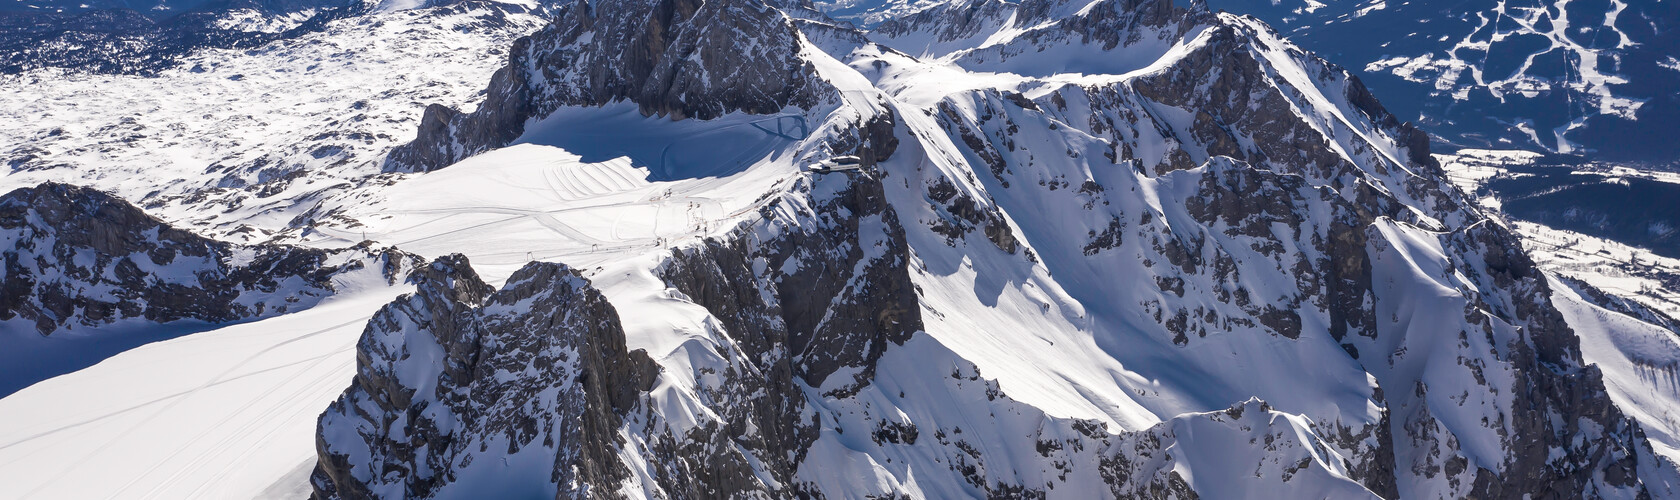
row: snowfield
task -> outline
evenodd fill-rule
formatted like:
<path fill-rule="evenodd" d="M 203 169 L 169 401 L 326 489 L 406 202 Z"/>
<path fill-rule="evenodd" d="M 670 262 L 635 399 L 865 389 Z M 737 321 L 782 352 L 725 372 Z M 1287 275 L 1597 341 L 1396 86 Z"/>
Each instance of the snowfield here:
<path fill-rule="evenodd" d="M 246 241 L 265 241 L 308 206 L 298 206 L 304 193 L 341 188 L 379 170 L 376 161 L 392 146 L 412 138 L 423 105 L 440 102 L 458 106 L 474 101 L 512 39 L 538 27 L 540 18 L 516 4 L 468 3 L 435 9 L 384 12 L 333 21 L 325 30 L 247 50 L 212 49 L 190 56 L 183 65 L 154 78 L 124 75 L 91 75 L 45 70 L 0 77 L 0 153 L 11 168 L 0 180 L 0 193 L 50 180 L 97 188 L 123 197 L 166 220 L 217 237 Z M 258 190 L 246 187 L 274 180 Z"/>
<path fill-rule="evenodd" d="M 762 195 L 785 189 L 800 176 L 784 149 L 799 137 L 802 115 L 775 117 L 733 115 L 705 122 L 643 117 L 630 105 L 612 105 L 596 109 L 568 110 L 537 123 L 519 144 L 469 158 L 447 169 L 424 174 L 388 174 L 369 186 L 351 189 L 325 199 L 318 210 L 326 223 L 312 227 L 301 239 L 315 246 L 336 247 L 371 239 L 430 257 L 463 252 L 488 281 L 497 285 L 514 270 L 532 260 L 562 261 L 583 269 L 725 230 L 771 201 Z M 787 133 L 776 130 L 779 121 Z"/>
<path fill-rule="evenodd" d="M 308 495 L 307 474 L 314 464 L 315 415 L 339 394 L 355 372 L 355 343 L 372 313 L 408 288 L 383 286 L 337 297 L 306 311 L 207 331 L 137 347 L 82 370 L 36 384 L 0 400 L 0 496 L 11 498 L 151 498 L 166 499 L 297 498 Z"/>

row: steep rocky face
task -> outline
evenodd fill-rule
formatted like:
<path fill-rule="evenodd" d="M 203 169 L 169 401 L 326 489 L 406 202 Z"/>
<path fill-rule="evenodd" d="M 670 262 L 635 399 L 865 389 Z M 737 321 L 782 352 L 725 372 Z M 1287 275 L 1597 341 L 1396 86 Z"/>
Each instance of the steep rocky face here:
<path fill-rule="evenodd" d="M 1414 469 L 1441 470 L 1455 488 L 1470 486 L 1469 494 L 1481 498 L 1518 498 L 1592 491 L 1605 496 L 1647 491 L 1638 470 L 1662 459 L 1653 456 L 1638 424 L 1609 401 L 1599 369 L 1582 362 L 1579 340 L 1551 301 L 1548 282 L 1507 229 L 1493 224 L 1478 224 L 1440 237 L 1442 246 L 1448 249 L 1448 262 L 1482 292 L 1466 295 L 1465 323 L 1471 327 L 1460 333 L 1460 346 L 1490 344 L 1504 365 L 1478 360 L 1473 349 L 1458 356 L 1478 384 L 1499 390 L 1482 371 L 1509 373 L 1510 408 L 1495 417 L 1493 428 L 1505 455 L 1492 464 L 1483 464 L 1464 475 L 1465 459 L 1428 450 L 1411 458 Z M 1414 441 L 1423 439 L 1465 456 L 1476 452 L 1471 445 L 1457 445 L 1440 432 L 1443 415 L 1431 415 L 1430 404 L 1441 404 L 1436 381 L 1422 379 L 1410 394 L 1401 394 L 1397 417 Z M 1395 257 L 1380 243 L 1373 243 L 1375 259 Z M 1667 495 L 1660 485 L 1652 485 L 1656 495 Z M 1485 338 L 1480 342 L 1466 338 L 1477 333 Z M 1379 302 L 1379 313 L 1390 306 Z"/>
<path fill-rule="evenodd" d="M 1391 337 L 1427 338 L 1419 331 L 1388 327 L 1414 311 L 1377 316 L 1406 292 L 1373 278 L 1372 262 L 1392 237 L 1367 229 L 1391 224 L 1480 234 L 1477 238 L 1506 244 L 1441 244 L 1447 259 L 1494 262 L 1491 267 L 1521 269 L 1522 254 L 1507 231 L 1467 208 L 1430 158 L 1423 133 L 1395 119 L 1347 72 L 1277 43 L 1265 28 L 1223 17 L 1183 57 L 1124 86 L 1067 87 L 1032 101 L 1008 92 L 940 103 L 945 128 L 995 179 L 992 190 L 1034 190 L 1020 180 L 1036 178 L 1037 189 L 1052 191 L 1078 183 L 1036 163 L 1056 162 L 1056 152 L 1016 145 L 1039 143 L 1018 130 L 1067 124 L 1107 140 L 1107 157 L 1147 175 L 1188 181 L 1173 170 L 1199 170 L 1196 194 L 1182 201 L 1190 221 L 1208 228 L 1188 230 L 1168 213 L 1164 227 L 1147 210 L 1140 219 L 1094 217 L 1082 253 L 1097 257 L 1143 239 L 1147 264 L 1159 257 L 1172 267 L 1150 271 L 1165 298 L 1143 304 L 1176 345 L 1192 345 L 1212 332 L 1237 332 L 1256 325 L 1289 339 L 1299 339 L 1303 325 L 1318 325 L 1378 377 L 1374 403 L 1386 406 L 1381 389 L 1388 388 L 1399 416 L 1350 428 L 1368 436 L 1365 473 L 1348 472 L 1384 495 L 1537 495 L 1549 491 L 1642 492 L 1644 487 L 1628 480 L 1637 462 L 1661 462 L 1639 448 L 1637 425 L 1615 409 L 1595 417 L 1604 432 L 1542 422 L 1524 415 L 1543 413 L 1576 415 L 1605 407 L 1597 403 L 1568 403 L 1523 387 L 1546 386 L 1598 387 L 1579 399 L 1602 401 L 1607 397 L 1592 369 L 1579 366 L 1571 332 L 1558 322 L 1538 273 L 1498 280 L 1472 280 L 1455 285 L 1466 294 L 1466 330 L 1495 330 L 1481 314 L 1518 325 L 1519 338 L 1487 341 L 1498 353 L 1464 344 L 1459 366 L 1501 366 L 1519 386 L 1505 389 L 1483 378 L 1480 367 L 1461 377 L 1477 381 L 1486 398 L 1517 390 L 1516 400 L 1473 425 L 1440 423 L 1461 418 L 1421 405 L 1427 391 L 1417 372 L 1382 369 L 1371 353 L 1386 354 L 1391 368 L 1409 343 Z M 1244 282 L 1292 280 L 1299 289 L 1282 304 L 1249 295 Z M 1113 183 L 1087 182 L 1079 187 L 1086 212 L 1108 204 Z M 1561 446 L 1569 460 L 1549 463 L 1531 458 L 1534 449 Z M 1470 443 L 1487 429 L 1497 430 L 1497 450 L 1475 450 Z M 1309 96 L 1322 93 L 1341 118 L 1317 122 L 1313 115 L 1326 111 Z M 1526 314 L 1480 302 L 1488 295 L 1526 304 Z M 1524 346 L 1547 345 L 1556 361 L 1538 362 Z M 1046 194 L 1018 207 L 1065 203 Z M 1402 487 L 1396 492 L 1386 470 L 1395 465 Z M 1462 407 L 1478 388 L 1449 398 Z M 1255 270 L 1250 249 L 1272 264 Z M 1426 486 L 1438 476 L 1449 478 L 1439 491 Z M 1521 430 L 1510 429 L 1506 419 L 1527 421 Z M 1028 236 L 1041 253 L 1054 247 Z M 978 65 L 971 50 L 956 60 Z M 1158 111 L 1161 103 L 1179 109 L 1179 115 Z M 1067 160 L 1078 161 L 1077 147 L 1069 146 Z M 1467 464 L 1486 459 L 1483 473 Z M 933 183 L 930 195 L 951 190 Z M 1232 163 L 1216 157 L 1228 156 L 1248 161 Z M 1536 448 L 1527 439 L 1554 443 Z"/>
<path fill-rule="evenodd" d="M 882 203 L 878 192 L 871 198 L 866 184 L 843 191 L 832 202 L 814 208 L 820 213 L 851 212 L 856 218 L 823 218 L 831 225 L 803 226 L 788 225 L 785 236 L 748 251 L 739 240 L 729 245 L 713 241 L 693 251 L 678 250 L 664 279 L 723 320 L 730 330 L 756 336 L 742 341 L 750 357 L 758 358 L 785 348 L 794 374 L 813 387 L 835 387 L 832 391 L 843 394 L 867 383 L 874 376 L 873 364 L 890 345 L 900 344 L 920 328 L 919 311 L 906 277 L 907 254 L 896 218 Z M 860 222 L 882 224 L 882 234 L 858 234 Z M 826 381 L 830 374 L 853 367 L 849 380 Z M 720 287 L 735 288 L 726 294 L 711 289 Z M 769 265 L 751 265 L 760 258 Z M 762 267 L 763 272 L 751 272 L 752 267 Z"/>
<path fill-rule="evenodd" d="M 463 256 L 445 256 L 409 275 L 417 290 L 382 309 L 370 322 L 358 345 L 359 361 L 355 383 L 320 417 L 319 462 L 312 478 L 317 497 L 338 498 L 428 497 L 451 485 L 486 495 L 532 495 L 524 486 L 498 483 L 522 473 L 547 476 L 546 497 L 611 497 L 614 485 L 627 479 L 630 472 L 619 459 L 619 448 L 625 445 L 617 431 L 625 414 L 642 405 L 640 394 L 652 387 L 658 369 L 643 351 L 627 351 L 616 311 L 586 280 L 562 264 L 535 263 L 515 273 L 504 287 L 493 292 L 472 270 Z"/>
<path fill-rule="evenodd" d="M 189 319 L 218 323 L 276 315 L 309 307 L 338 290 L 337 280 L 356 280 L 360 276 L 393 283 L 415 258 L 394 250 L 364 246 L 334 251 L 279 245 L 245 246 L 211 240 L 161 222 L 124 201 L 95 190 L 47 182 L 34 188 L 19 189 L 0 197 L 0 254 L 4 260 L 4 273 L 0 275 L 0 322 L 29 326 L 42 335 L 101 326 L 132 319 L 161 323 Z"/>
<path fill-rule="evenodd" d="M 818 409 L 803 390 L 816 390 L 826 397 L 850 397 L 872 382 L 881 356 L 894 346 L 903 344 L 922 327 L 919 308 L 907 277 L 908 252 L 897 216 L 885 203 L 878 180 L 861 178 L 845 186 L 833 179 L 812 186 L 811 200 L 792 198 L 766 205 L 760 229 L 734 233 L 728 240 L 707 240 L 692 249 L 677 249 L 658 272 L 663 281 L 717 318 L 744 366 L 729 371 L 722 385 L 729 396 L 712 398 L 711 409 L 721 415 L 730 441 L 749 451 L 780 484 L 791 484 L 820 430 L 820 420 L 807 417 Z M 743 491 L 736 484 L 726 491 Z M 755 234 L 774 234 L 768 240 Z"/>
<path fill-rule="evenodd" d="M 477 153 L 509 144 L 522 134 L 527 120 L 544 118 L 561 106 L 597 106 L 620 101 L 635 102 L 643 114 L 707 120 L 730 112 L 773 113 L 789 106 L 809 108 L 831 92 L 798 55 L 803 49 L 791 19 L 778 10 L 752 0 L 647 0 L 639 1 L 577 2 L 561 8 L 547 27 L 515 43 L 507 65 L 493 75 L 484 104 L 467 115 L 436 104 L 427 108 L 416 140 L 392 151 L 384 167 L 386 171 L 426 171 L 440 168 Z"/>
<path fill-rule="evenodd" d="M 1017 12 L 1025 9 L 1019 4 L 1000 1 L 975 1 L 971 2 L 943 2 L 904 16 L 885 20 L 870 31 L 871 36 L 882 39 L 888 43 L 920 55 L 940 53 L 953 46 L 967 42 L 971 44 L 974 38 L 987 36 L 1004 26 L 1030 26 L 1028 19 L 1014 17 Z"/>

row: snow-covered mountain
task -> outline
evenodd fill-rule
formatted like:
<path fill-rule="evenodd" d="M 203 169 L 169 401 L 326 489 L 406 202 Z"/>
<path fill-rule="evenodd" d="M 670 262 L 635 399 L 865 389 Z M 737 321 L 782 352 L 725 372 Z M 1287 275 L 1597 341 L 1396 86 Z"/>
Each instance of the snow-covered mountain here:
<path fill-rule="evenodd" d="M 12 5 L 23 12 L 0 12 L 0 74 L 16 74 L 42 68 L 61 68 L 77 72 L 152 75 L 180 64 L 181 59 L 199 50 L 250 48 L 316 31 L 332 20 L 354 15 L 367 9 L 359 3 L 306 1 L 302 2 L 233 2 L 180 3 L 160 2 L 150 8 L 113 6 L 94 7 L 83 3 L 68 5 Z"/>
<path fill-rule="evenodd" d="M 287 222 L 312 208 L 310 197 L 360 184 L 379 171 L 377 159 L 398 143 L 411 139 L 425 102 L 470 103 L 513 40 L 542 24 L 527 8 L 468 2 L 432 8 L 370 12 L 328 22 L 323 29 L 247 50 L 203 49 L 153 76 L 40 69 L 0 78 L 1 194 L 52 182 L 95 188 L 127 201 L 178 230 L 260 250 L 271 239 L 303 244 Z M 0 498 L 295 498 L 308 493 L 316 415 L 340 393 L 354 372 L 356 338 L 375 309 L 413 286 L 376 279 L 334 279 L 332 293 L 289 305 L 285 314 L 237 319 L 196 317 L 159 324 L 140 318 L 112 325 L 80 325 L 43 337 L 30 322 L 15 318 L 0 328 L 6 346 L 0 352 L 5 397 L 0 399 Z M 20 267 L 91 268 L 95 255 L 80 250 L 70 261 L 48 252 L 44 262 L 19 262 Z M 358 240 L 316 246 L 331 253 L 357 245 Z M 196 281 L 177 267 L 158 279 Z M 0 252 L 18 252 L 17 240 L 7 240 Z"/>
<path fill-rule="evenodd" d="M 353 2 L 342 0 L 95 0 L 89 1 L 49 0 L 15 0 L 0 8 L 0 12 L 72 14 L 105 10 L 125 10 L 156 18 L 171 17 L 194 12 L 201 12 L 225 9 L 250 8 L 274 13 L 300 11 L 329 7 L 343 6 Z"/>
<path fill-rule="evenodd" d="M 1649 443 L 1671 425 L 1616 409 L 1637 397 L 1582 359 L 1579 337 L 1514 235 L 1465 200 L 1430 156 L 1424 133 L 1401 123 L 1345 72 L 1297 49 L 1256 21 L 1153 1 L 940 6 L 995 16 L 926 15 L 865 33 L 746 0 L 708 2 L 606 1 L 574 5 L 516 48 L 476 112 L 430 108 L 418 139 L 390 157 L 388 170 L 422 172 L 427 185 L 323 204 L 323 233 L 340 223 L 398 235 L 450 213 L 448 240 L 466 255 L 437 261 L 416 294 L 381 311 L 363 339 L 358 380 L 322 418 L 316 493 L 329 497 L 521 494 L 576 496 L 886 495 L 969 496 L 1514 496 L 1586 491 L 1603 497 L 1667 495 L 1674 464 Z M 863 174 L 811 174 L 800 166 L 838 153 L 862 157 Z M 570 264 L 503 265 L 509 249 Z M 562 237 L 521 244 L 538 225 Z M 648 172 L 642 182 L 622 178 L 625 161 Z M 606 223 L 650 211 L 658 223 Z M 496 265 L 481 285 L 475 253 Z"/>
<path fill-rule="evenodd" d="M 1355 72 L 1400 118 L 1422 124 L 1438 141 L 1455 147 L 1521 149 L 1585 155 L 1597 159 L 1671 165 L 1679 151 L 1667 135 L 1680 126 L 1680 98 L 1673 89 L 1680 88 L 1680 29 L 1680 8 L 1673 2 L 1580 1 L 1308 0 L 1206 0 L 1209 8 L 1258 17 L 1278 29 L 1291 41 Z M 885 25 L 908 16 L 957 15 L 966 25 L 1008 6 L 1041 3 L 1030 1 L 975 2 L 973 11 L 937 13 L 951 5 L 947 2 L 899 0 L 839 0 L 817 3 L 837 18 L 867 26 Z"/>
<path fill-rule="evenodd" d="M 168 126 L 90 127 L 63 105 L 62 132 L 16 127 L 15 142 L 41 146 L 15 158 L 8 188 L 65 179 L 136 200 L 168 223 L 260 248 L 372 249 L 364 241 L 427 257 L 401 280 L 347 286 L 311 308 L 147 345 L 1 399 L 0 459 L 30 466 L 0 469 L 0 489 L 27 495 L 165 496 L 286 494 L 307 487 L 319 498 L 655 497 L 1351 498 L 1526 497 L 1672 498 L 1680 481 L 1680 395 L 1673 382 L 1680 341 L 1653 308 L 1537 265 L 1517 233 L 1463 192 L 1430 152 L 1429 134 L 1395 116 L 1352 74 L 1296 46 L 1258 20 L 1160 0 L 952 0 L 860 30 L 801 3 L 752 0 L 597 0 L 560 6 L 545 26 L 499 50 L 438 62 L 460 72 L 494 54 L 478 78 L 381 79 L 399 90 L 349 102 L 336 82 L 300 87 L 294 97 L 243 101 L 274 118 L 236 124 L 196 107 Z M 319 54 L 400 67 L 335 35 L 373 26 L 422 55 L 437 41 L 506 31 L 473 22 L 497 9 L 436 8 L 360 16 L 256 54 L 198 52 L 233 96 L 363 72 L 308 67 Z M 160 417 L 137 418 L 118 378 L 149 362 L 191 360 L 196 340 L 251 353 L 235 366 L 191 369 L 160 383 Z M 166 450 L 162 462 L 102 463 L 107 450 Z M 218 400 L 212 391 L 244 378 L 273 394 Z M 820 173 L 809 166 L 843 154 L 859 157 L 859 171 Z M 265 140 L 224 150 L 194 142 L 238 132 Z M 313 440 L 296 433 L 323 406 L 332 383 L 347 388 L 317 417 Z M 72 392 L 93 395 L 85 410 L 40 404 Z M 104 467 L 121 476 L 101 484 L 65 480 Z M 204 78 L 189 69 L 171 69 L 155 85 Z M 250 456 L 259 470 L 228 474 L 228 458 Z M 47 72 L 33 72 L 52 89 L 77 89 Z M 311 443 L 316 457 L 301 468 L 292 452 Z M 273 382 L 264 370 L 301 370 Z M 169 430 L 132 438 L 139 426 Z"/>

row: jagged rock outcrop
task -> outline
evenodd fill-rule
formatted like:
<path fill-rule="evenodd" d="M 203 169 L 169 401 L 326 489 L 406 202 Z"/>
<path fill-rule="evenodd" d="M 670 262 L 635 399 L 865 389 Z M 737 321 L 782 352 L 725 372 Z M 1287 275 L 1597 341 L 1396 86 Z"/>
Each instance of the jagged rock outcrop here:
<path fill-rule="evenodd" d="M 500 290 L 493 291 L 479 279 L 462 256 L 455 255 L 437 259 L 408 277 L 417 290 L 382 309 L 371 321 L 358 344 L 359 360 L 355 383 L 320 417 L 319 462 L 312 478 L 317 498 L 427 498 L 446 486 L 459 485 L 490 496 L 532 494 L 527 485 L 499 484 L 511 474 L 530 472 L 546 475 L 550 489 L 541 496 L 614 497 L 612 486 L 631 474 L 618 457 L 624 441 L 616 431 L 653 383 L 659 369 L 642 350 L 628 351 L 615 309 L 583 278 L 565 265 L 536 262 L 517 271 Z"/>
<path fill-rule="evenodd" d="M 440 105 L 427 106 L 416 140 L 393 150 L 383 167 L 387 171 L 430 171 L 491 148 L 505 146 L 524 133 L 527 121 L 544 118 L 561 106 L 598 106 L 621 101 L 635 102 L 644 115 L 708 120 L 732 112 L 763 114 L 777 112 L 788 106 L 809 108 L 832 92 L 798 56 L 803 47 L 792 20 L 780 11 L 753 0 L 640 0 L 572 3 L 559 9 L 549 26 L 514 43 L 507 65 L 493 75 L 484 102 L 474 112 L 464 114 Z"/>
<path fill-rule="evenodd" d="M 907 279 L 907 249 L 895 214 L 884 203 L 878 182 L 862 179 L 801 208 L 786 207 L 794 201 L 767 206 L 765 227 L 774 228 L 778 237 L 757 242 L 745 231 L 724 240 L 708 240 L 692 249 L 677 249 L 658 272 L 663 281 L 718 318 L 745 366 L 727 371 L 722 393 L 708 396 L 727 433 L 721 441 L 739 447 L 777 481 L 756 487 L 777 490 L 770 484 L 796 484 L 797 472 L 822 428 L 809 416 L 819 408 L 804 391 L 813 389 L 828 397 L 849 397 L 872 382 L 881 356 L 893 346 L 902 344 L 921 328 L 920 312 Z M 741 485 L 727 485 L 722 491 L 743 492 Z"/>
<path fill-rule="evenodd" d="M 5 270 L 0 276 L 0 320 L 28 326 L 43 336 L 66 330 L 95 328 L 129 319 L 162 323 L 187 319 L 216 323 L 270 316 L 303 309 L 336 292 L 335 280 L 371 279 L 394 283 L 416 258 L 401 252 L 367 245 L 337 251 L 281 245 L 244 246 L 211 240 L 166 224 L 122 200 L 96 190 L 56 183 L 46 183 L 0 195 L 0 254 Z"/>
<path fill-rule="evenodd" d="M 885 203 L 878 183 L 868 181 L 855 183 L 810 210 L 815 223 L 784 219 L 782 237 L 749 247 L 739 239 L 727 243 L 713 240 L 694 250 L 677 250 L 662 277 L 726 323 L 728 330 L 754 336 L 740 340 L 750 357 L 759 358 L 785 349 L 794 374 L 812 387 L 837 387 L 832 390 L 843 394 L 869 382 L 874 375 L 873 364 L 890 345 L 901 344 L 921 328 L 920 313 L 907 277 L 908 254 L 896 214 Z M 827 381 L 830 375 L 847 368 L 855 368 L 849 380 Z M 883 228 L 877 233 L 865 231 L 873 223 Z M 816 214 L 846 214 L 850 217 L 822 216 Z"/>

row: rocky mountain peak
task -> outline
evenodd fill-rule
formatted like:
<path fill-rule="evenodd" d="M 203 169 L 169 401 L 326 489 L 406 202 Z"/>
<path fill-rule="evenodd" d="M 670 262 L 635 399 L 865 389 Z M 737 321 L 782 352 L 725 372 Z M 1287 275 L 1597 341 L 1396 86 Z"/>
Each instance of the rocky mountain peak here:
<path fill-rule="evenodd" d="M 315 422 L 313 467 L 291 469 L 316 498 L 1416 498 L 1675 497 L 1680 428 L 1661 413 L 1680 404 L 1673 382 L 1680 346 L 1672 333 L 1584 302 L 1587 284 L 1558 285 L 1501 219 L 1469 200 L 1431 157 L 1426 134 L 1392 114 L 1362 81 L 1254 19 L 1163 0 L 950 0 L 868 29 L 833 20 L 801 0 L 602 0 L 562 5 L 544 27 L 507 48 L 476 109 L 428 106 L 415 140 L 386 156 L 384 171 L 340 172 L 331 152 L 290 182 L 260 182 L 264 196 L 149 200 L 158 213 L 208 226 L 247 216 L 263 236 L 311 246 L 239 245 L 190 235 L 100 192 L 49 184 L 0 197 L 5 332 L 31 341 L 187 321 L 269 334 L 308 360 L 297 363 L 326 409 Z M 324 250 L 360 236 L 439 256 L 428 262 L 370 245 Z M 367 23 L 408 34 L 400 12 Z M 334 375 L 349 383 L 342 393 L 319 391 Z M 220 217 L 181 209 L 230 206 Z M 295 335 L 298 323 L 338 325 Z M 234 380 L 247 362 L 205 384 Z M 167 341 L 124 357 L 180 347 Z"/>
<path fill-rule="evenodd" d="M 370 322 L 358 345 L 360 356 L 354 384 L 319 418 L 323 436 L 355 436 L 354 440 L 322 438 L 317 444 L 321 458 L 312 477 L 317 496 L 355 498 L 434 495 L 447 486 L 493 495 L 531 495 L 529 486 L 499 483 L 519 472 L 537 472 L 552 482 L 541 497 L 605 497 L 602 489 L 630 478 L 616 451 L 624 442 L 614 431 L 641 402 L 639 394 L 651 388 L 660 370 L 643 351 L 627 351 L 616 311 L 587 281 L 565 265 L 536 262 L 517 271 L 503 288 L 492 293 L 461 255 L 450 255 L 417 269 L 410 277 L 417 290 L 384 307 Z M 510 462 L 498 457 L 504 453 L 517 456 Z"/>
<path fill-rule="evenodd" d="M 427 107 L 416 141 L 393 150 L 384 167 L 388 171 L 424 171 L 439 168 L 484 150 L 507 145 L 524 133 L 527 121 L 542 118 L 563 106 L 599 106 L 622 101 L 634 102 L 644 115 L 708 120 L 732 112 L 771 114 L 788 107 L 809 108 L 831 92 L 802 58 L 800 37 L 789 17 L 759 0 L 599 0 L 562 6 L 547 27 L 514 43 L 507 65 L 494 74 L 484 103 L 472 113 L 462 114 L 440 106 Z"/>

